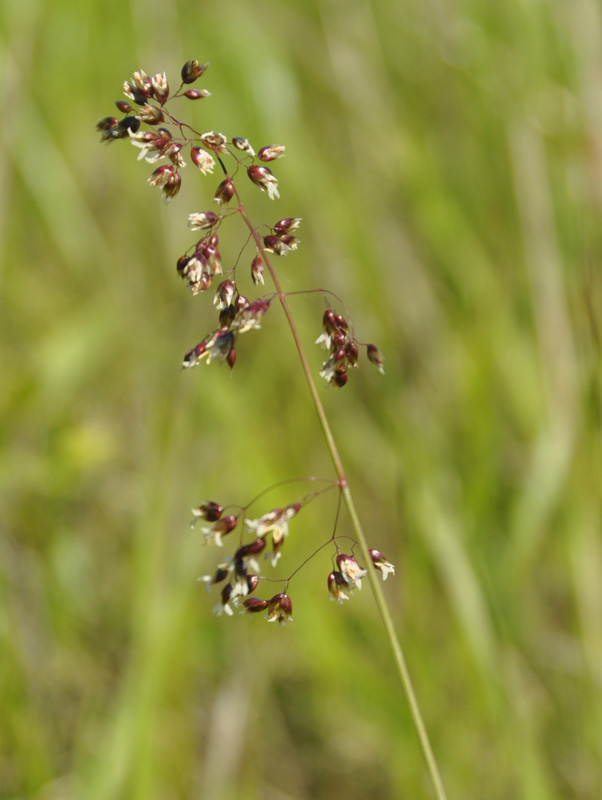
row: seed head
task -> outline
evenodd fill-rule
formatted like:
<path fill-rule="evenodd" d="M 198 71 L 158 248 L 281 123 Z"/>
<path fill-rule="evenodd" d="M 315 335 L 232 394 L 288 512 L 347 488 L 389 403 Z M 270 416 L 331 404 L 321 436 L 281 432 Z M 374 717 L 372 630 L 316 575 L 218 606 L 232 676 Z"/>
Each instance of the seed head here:
<path fill-rule="evenodd" d="M 220 311 L 219 318 L 219 327 L 222 329 L 229 329 L 232 325 L 237 313 L 234 305 L 228 305 Z"/>
<path fill-rule="evenodd" d="M 232 140 L 232 144 L 238 149 L 244 152 L 251 157 L 255 157 L 255 152 L 247 139 L 240 137 L 234 137 Z"/>
<path fill-rule="evenodd" d="M 386 580 L 389 574 L 395 574 L 395 566 L 387 560 L 383 554 L 379 551 L 374 549 L 370 549 L 369 552 L 374 567 L 381 572 L 383 581 Z"/>
<path fill-rule="evenodd" d="M 248 597 L 243 601 L 243 605 L 247 613 L 257 613 L 263 611 L 268 608 L 269 601 L 265 600 L 255 597 Z"/>
<path fill-rule="evenodd" d="M 151 131 L 147 130 L 135 132 L 128 131 L 131 143 L 136 147 L 140 148 L 140 152 L 138 156 L 138 160 L 144 159 L 149 163 L 153 163 L 162 158 L 168 154 L 167 146 L 170 144 L 171 138 L 166 135 L 168 132 L 164 129 L 157 129 L 157 131 Z M 175 158 L 171 158 L 172 162 L 180 166 L 184 166 L 183 160 L 179 154 L 182 145 L 178 145 L 177 154 Z"/>
<path fill-rule="evenodd" d="M 196 580 L 204 582 L 207 584 L 207 591 L 210 591 L 212 586 L 223 581 L 228 577 L 229 573 L 228 569 L 222 566 L 218 565 L 216 572 L 212 575 L 205 575 L 201 576 Z"/>
<path fill-rule="evenodd" d="M 154 95 L 162 106 L 167 101 L 169 94 L 169 86 L 167 81 L 165 72 L 161 73 L 158 73 L 152 77 L 151 82 L 154 93 Z"/>
<path fill-rule="evenodd" d="M 286 256 L 289 251 L 297 249 L 298 241 L 292 235 L 286 234 L 279 236 L 272 234 L 264 236 L 263 243 L 266 250 L 280 256 Z"/>
<path fill-rule="evenodd" d="M 251 274 L 252 280 L 254 285 L 264 284 L 264 263 L 262 258 L 258 254 L 253 260 L 251 266 Z"/>
<path fill-rule="evenodd" d="M 384 375 L 384 369 L 383 365 L 384 359 L 381 353 L 377 347 L 373 344 L 367 344 L 367 354 L 369 361 L 375 365 L 378 369 L 380 373 Z"/>
<path fill-rule="evenodd" d="M 284 155 L 285 147 L 284 145 L 276 145 L 266 146 L 261 148 L 258 153 L 258 158 L 264 162 L 268 162 L 276 159 Z"/>
<path fill-rule="evenodd" d="M 365 569 L 359 565 L 356 559 L 350 555 L 340 553 L 336 558 L 336 562 L 340 572 L 345 580 L 348 586 L 353 587 L 357 586 L 358 589 L 361 589 L 361 579 L 368 573 Z"/>
<path fill-rule="evenodd" d="M 196 508 L 192 509 L 192 512 L 195 518 L 203 519 L 210 522 L 219 520 L 223 512 L 223 507 L 217 503 L 212 501 L 204 501 Z"/>
<path fill-rule="evenodd" d="M 353 367 L 357 367 L 358 357 L 358 347 L 354 341 L 348 341 L 345 345 L 345 355 L 347 359 L 348 364 Z"/>
<path fill-rule="evenodd" d="M 279 198 L 278 183 L 277 179 L 268 168 L 257 165 L 252 165 L 247 168 L 248 175 L 252 182 L 262 190 L 267 192 L 270 199 Z"/>
<path fill-rule="evenodd" d="M 277 222 L 274 227 L 274 232 L 279 235 L 286 234 L 298 229 L 303 218 L 285 218 Z"/>
<path fill-rule="evenodd" d="M 202 148 L 196 147 L 191 147 L 191 158 L 193 162 L 203 174 L 212 173 L 215 166 L 215 160 L 207 151 Z"/>
<path fill-rule="evenodd" d="M 266 616 L 269 622 L 276 621 L 281 625 L 283 625 L 287 622 L 292 622 L 292 603 L 287 594 L 279 593 L 271 598 L 268 603 Z"/>
<path fill-rule="evenodd" d="M 328 590 L 330 594 L 330 599 L 340 603 L 349 599 L 349 595 L 345 592 L 351 588 L 340 571 L 334 571 L 329 574 L 327 581 Z"/>
<path fill-rule="evenodd" d="M 259 537 L 263 537 L 269 533 L 275 531 L 280 531 L 282 536 L 288 535 L 288 521 L 285 517 L 285 510 L 282 508 L 276 508 L 256 519 L 244 519 L 245 530 L 253 532 Z"/>
<path fill-rule="evenodd" d="M 189 227 L 192 229 L 199 229 L 197 230 L 210 229 L 215 225 L 219 218 L 213 211 L 203 211 L 190 214 L 188 218 L 189 222 Z"/>
<path fill-rule="evenodd" d="M 97 131 L 101 131 L 100 132 L 109 130 L 116 125 L 119 121 L 114 117 L 108 116 L 101 119 L 97 122 L 95 127 Z"/>
<path fill-rule="evenodd" d="M 216 616 L 221 616 L 222 613 L 226 613 L 228 616 L 232 616 L 234 612 L 230 604 L 230 600 L 232 599 L 233 587 L 229 582 L 223 588 L 220 594 L 220 603 L 214 607 L 213 612 Z"/>
<path fill-rule="evenodd" d="M 231 200 L 234 195 L 234 184 L 230 178 L 225 178 L 219 185 L 214 196 L 214 201 L 221 206 L 225 206 Z"/>
<path fill-rule="evenodd" d="M 165 203 L 169 203 L 178 193 L 181 187 L 181 175 L 176 171 L 165 183 L 162 188 L 162 192 Z"/>
<path fill-rule="evenodd" d="M 205 268 L 204 258 L 196 254 L 190 258 L 182 256 L 178 263 L 178 271 L 181 276 L 186 282 L 188 287 L 194 296 L 206 290 L 211 286 L 212 278 L 211 274 Z"/>
<path fill-rule="evenodd" d="M 342 315 L 338 314 L 334 316 L 335 329 L 345 333 L 348 329 L 348 324 L 345 318 Z"/>
<path fill-rule="evenodd" d="M 153 87 L 151 78 L 146 74 L 144 70 L 140 70 L 133 73 L 132 83 L 136 90 L 148 98 L 153 97 Z"/>
<path fill-rule="evenodd" d="M 186 353 L 183 359 L 182 365 L 185 369 L 197 366 L 201 357 L 205 353 L 206 347 L 206 342 L 202 341 L 192 349 Z"/>
<path fill-rule="evenodd" d="M 187 266 L 191 259 L 188 255 L 182 255 L 177 262 L 177 272 L 182 278 L 186 278 L 186 270 Z"/>
<path fill-rule="evenodd" d="M 138 105 L 144 105 L 150 96 L 146 91 L 141 91 L 132 81 L 132 83 L 125 81 L 123 87 L 124 94 L 131 100 Z"/>
<path fill-rule="evenodd" d="M 211 526 L 201 528 L 206 544 L 215 543 L 216 545 L 221 547 L 223 545 L 222 538 L 231 532 L 236 528 L 239 519 L 233 515 L 229 515 L 221 518 Z"/>
<path fill-rule="evenodd" d="M 259 329 L 261 326 L 261 320 L 263 316 L 268 310 L 271 302 L 262 298 L 259 298 L 238 311 L 231 327 L 238 329 L 241 334 L 252 329 Z"/>
<path fill-rule="evenodd" d="M 128 116 L 119 121 L 111 117 L 107 117 L 97 123 L 97 129 L 102 131 L 101 140 L 109 143 L 113 140 L 127 138 L 131 131 L 135 133 L 140 128 L 140 120 L 133 116 Z M 114 122 L 114 124 L 109 126 L 109 122 Z"/>
<path fill-rule="evenodd" d="M 181 76 L 183 84 L 191 84 L 204 74 L 209 65 L 209 62 L 201 65 L 197 59 L 191 59 L 185 63 L 181 70 Z"/>
<path fill-rule="evenodd" d="M 198 257 L 214 275 L 222 273 L 221 257 L 217 246 L 219 240 L 217 234 L 213 233 L 209 238 L 202 239 L 197 245 L 197 251 L 196 253 Z"/>
<path fill-rule="evenodd" d="M 342 348 L 334 354 L 324 363 L 320 372 L 320 376 L 329 383 L 337 388 L 341 388 L 347 383 L 348 375 L 345 365 L 340 363 L 338 356 L 342 353 L 344 359 L 344 349 Z"/>
<path fill-rule="evenodd" d="M 322 321 L 323 325 L 324 331 L 330 334 L 334 332 L 337 329 L 335 313 L 329 308 L 324 312 Z"/>
<path fill-rule="evenodd" d="M 331 340 L 331 351 L 335 352 L 342 348 L 346 345 L 347 339 L 346 333 L 344 333 L 341 331 L 336 330 L 332 333 Z"/>
<path fill-rule="evenodd" d="M 159 153 L 159 157 L 166 157 L 174 164 L 179 167 L 184 167 L 185 165 L 181 152 L 183 145 L 177 142 L 165 139 L 161 137 L 157 141 L 158 144 L 165 143 Z"/>
<path fill-rule="evenodd" d="M 164 187 L 167 182 L 173 178 L 176 173 L 176 168 L 172 165 L 162 165 L 154 170 L 150 177 L 148 178 L 148 182 L 153 186 Z"/>
<path fill-rule="evenodd" d="M 341 365 L 342 366 L 337 367 L 330 382 L 337 388 L 341 388 L 347 384 L 348 378 L 348 374 L 347 370 L 345 366 Z"/>
<path fill-rule="evenodd" d="M 236 290 L 233 282 L 229 279 L 222 281 L 218 287 L 214 298 L 213 303 L 219 311 L 220 310 L 225 309 L 231 305 Z"/>
<path fill-rule="evenodd" d="M 182 366 L 185 368 L 192 368 L 198 365 L 201 359 L 205 358 L 207 365 L 214 362 L 221 363 L 227 360 L 230 353 L 234 347 L 235 339 L 234 333 L 230 330 L 224 330 L 220 329 L 211 333 L 201 342 L 184 356 Z"/>
<path fill-rule="evenodd" d="M 212 131 L 204 133 L 200 136 L 201 141 L 205 144 L 205 146 L 217 152 L 227 152 L 227 138 L 221 133 Z"/>
<path fill-rule="evenodd" d="M 259 537 L 249 544 L 239 547 L 235 554 L 234 559 L 241 559 L 260 554 L 265 549 L 266 543 L 265 538 Z"/>
<path fill-rule="evenodd" d="M 234 334 L 228 330 L 218 330 L 211 335 L 208 342 L 206 351 L 207 355 L 207 364 L 215 362 L 222 363 L 227 359 L 234 347 L 235 339 Z"/>

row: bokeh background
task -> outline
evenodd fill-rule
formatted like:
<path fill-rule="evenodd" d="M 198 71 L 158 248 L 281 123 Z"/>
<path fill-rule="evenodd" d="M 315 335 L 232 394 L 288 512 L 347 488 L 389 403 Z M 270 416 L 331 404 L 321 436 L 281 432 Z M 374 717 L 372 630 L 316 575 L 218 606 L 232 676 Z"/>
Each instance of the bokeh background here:
<path fill-rule="evenodd" d="M 150 169 L 126 142 L 102 148 L 93 125 L 112 111 L 123 82 L 138 68 L 175 77 L 190 56 L 212 63 L 201 84 L 213 97 L 185 108 L 198 128 L 248 137 L 254 145 L 285 143 L 288 156 L 275 164 L 283 198 L 276 204 L 248 185 L 249 208 L 257 222 L 302 216 L 301 248 L 277 264 L 287 291 L 326 287 L 343 297 L 360 339 L 376 342 L 387 358 L 384 378 L 366 362 L 343 390 L 323 393 L 370 542 L 398 565 L 385 587 L 450 799 L 598 800 L 602 795 L 601 281 L 602 133 L 602 18 L 595 0 L 494 2 L 425 0 L 245 0 L 211 4 L 188 0 L 3 0 L 0 6 L 0 137 L 1 355 L 0 406 L 0 797 L 63 800 L 422 798 L 432 795 L 374 603 L 366 590 L 343 607 L 327 600 L 328 554 L 320 554 L 291 582 L 295 623 L 281 629 L 245 615 L 218 619 L 196 576 L 212 571 L 216 555 L 189 526 L 190 507 L 205 499 L 242 504 L 277 480 L 331 472 L 282 313 L 271 310 L 261 330 L 241 337 L 236 367 L 180 371 L 181 356 L 214 326 L 209 297 L 190 298 L 175 273 L 176 259 L 191 243 L 186 214 L 208 207 L 218 179 L 185 171 L 183 192 L 167 207 L 146 181 Z M 295 519 L 285 553 L 288 565 L 300 562 L 330 535 L 335 507 L 327 497 Z M 316 294 L 292 301 L 316 372 L 322 303 Z M 235 238 L 221 249 L 233 261 L 241 244 Z"/>

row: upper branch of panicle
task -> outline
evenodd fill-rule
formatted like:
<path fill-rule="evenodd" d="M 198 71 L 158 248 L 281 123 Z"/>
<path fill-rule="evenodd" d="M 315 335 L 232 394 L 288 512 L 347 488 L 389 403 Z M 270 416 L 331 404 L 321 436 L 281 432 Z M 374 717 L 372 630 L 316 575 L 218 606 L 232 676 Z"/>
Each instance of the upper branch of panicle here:
<path fill-rule="evenodd" d="M 160 187 L 165 201 L 170 202 L 181 189 L 181 171 L 187 165 L 183 155 L 188 152 L 190 159 L 202 174 L 211 174 L 222 155 L 230 155 L 247 170 L 248 178 L 272 199 L 279 198 L 278 181 L 269 168 L 258 162 L 270 162 L 284 155 L 286 147 L 277 144 L 261 147 L 257 155 L 246 138 L 236 137 L 229 139 L 219 131 L 198 132 L 174 116 L 167 102 L 180 98 L 196 101 L 209 97 L 211 93 L 204 89 L 186 88 L 203 76 L 209 64 L 201 64 L 195 59 L 191 59 L 181 68 L 181 81 L 176 91 L 172 94 L 165 73 L 158 73 L 151 77 L 142 70 L 134 72 L 133 77 L 122 85 L 127 100 L 116 101 L 116 107 L 124 115 L 121 119 L 111 116 L 104 117 L 96 124 L 103 142 L 108 143 L 121 139 L 129 139 L 140 151 L 138 158 L 152 164 L 165 160 L 148 178 L 150 184 Z M 232 182 L 228 178 L 219 185 L 214 198 L 219 205 L 225 205 L 233 198 Z"/>
<path fill-rule="evenodd" d="M 138 158 L 154 166 L 147 183 L 159 188 L 166 203 L 170 202 L 181 190 L 183 171 L 189 161 L 201 175 L 212 175 L 217 163 L 225 175 L 212 194 L 216 209 L 188 214 L 189 227 L 200 236 L 177 261 L 177 272 L 193 296 L 206 292 L 220 275 L 213 302 L 218 312 L 217 326 L 184 355 L 184 368 L 196 367 L 203 359 L 206 363 L 226 363 L 231 369 L 236 361 L 236 342 L 239 334 L 261 328 L 261 320 L 270 307 L 274 294 L 250 300 L 240 291 L 236 265 L 224 268 L 219 246 L 222 225 L 242 210 L 234 177 L 246 174 L 248 179 L 272 200 L 279 199 L 278 179 L 266 164 L 285 156 L 285 146 L 280 144 L 263 145 L 256 151 L 247 139 L 239 136 L 229 137 L 218 131 L 199 132 L 175 115 L 173 109 L 181 100 L 195 101 L 210 97 L 209 90 L 190 87 L 205 74 L 209 64 L 191 58 L 182 68 L 177 89 L 173 92 L 164 72 L 150 76 L 141 69 L 122 85 L 126 100 L 115 101 L 122 118 L 107 115 L 96 124 L 102 141 L 109 144 L 117 140 L 129 140 L 139 151 Z M 336 313 L 328 303 L 322 320 L 323 332 L 316 341 L 329 351 L 319 375 L 330 385 L 339 388 L 347 384 L 349 368 L 357 366 L 360 345 L 344 317 Z M 298 216 L 279 219 L 273 226 L 262 226 L 247 243 L 253 250 L 249 258 L 250 281 L 253 287 L 264 285 L 266 264 L 272 272 L 270 256 L 283 257 L 298 247 L 297 231 L 302 221 Z M 383 372 L 383 357 L 372 344 L 366 346 L 368 359 Z M 237 198 L 238 208 L 229 209 L 229 203 Z M 231 170 L 226 167 L 226 159 L 231 159 Z"/>

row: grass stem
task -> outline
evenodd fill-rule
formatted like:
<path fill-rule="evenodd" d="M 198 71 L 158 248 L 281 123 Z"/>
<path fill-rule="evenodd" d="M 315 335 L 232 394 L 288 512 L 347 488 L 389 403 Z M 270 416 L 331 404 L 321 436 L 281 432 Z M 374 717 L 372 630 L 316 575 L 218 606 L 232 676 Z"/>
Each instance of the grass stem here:
<path fill-rule="evenodd" d="M 261 237 L 257 232 L 247 214 L 235 184 L 233 183 L 239 206 L 238 210 L 250 232 L 269 272 L 275 287 L 278 298 L 289 324 L 306 379 L 310 393 L 340 485 L 344 503 L 347 509 L 365 563 L 370 566 L 371 560 L 365 535 L 353 501 L 351 489 L 348 484 L 336 442 L 311 371 L 307 357 L 286 296 L 281 287 Z M 437 800 L 446 800 L 445 790 L 414 689 L 401 645 L 395 629 L 388 604 L 373 570 L 368 569 L 368 576 L 370 584 L 393 654 L 395 664 L 409 707 L 413 724 L 417 734 L 421 749 Z"/>

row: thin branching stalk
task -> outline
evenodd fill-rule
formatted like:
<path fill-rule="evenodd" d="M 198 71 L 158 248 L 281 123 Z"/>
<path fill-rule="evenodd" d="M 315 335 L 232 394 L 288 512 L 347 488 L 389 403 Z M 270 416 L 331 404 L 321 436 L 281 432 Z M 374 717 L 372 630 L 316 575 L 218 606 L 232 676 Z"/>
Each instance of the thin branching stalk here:
<path fill-rule="evenodd" d="M 312 399 L 338 479 L 344 503 L 347 509 L 365 563 L 370 563 L 371 559 L 366 538 L 353 501 L 351 489 L 348 484 L 337 445 L 311 371 L 309 364 L 294 318 L 262 240 L 248 216 L 237 188 L 233 180 L 234 192 L 238 202 L 238 210 L 249 230 L 269 272 L 293 337 Z M 412 719 L 437 800 L 446 800 L 446 794 L 437 763 L 430 742 L 399 638 L 396 633 L 389 607 L 380 585 L 373 571 L 368 571 L 368 578 L 393 654 L 395 665 L 409 706 Z M 226 176 L 231 178 L 222 164 Z"/>

